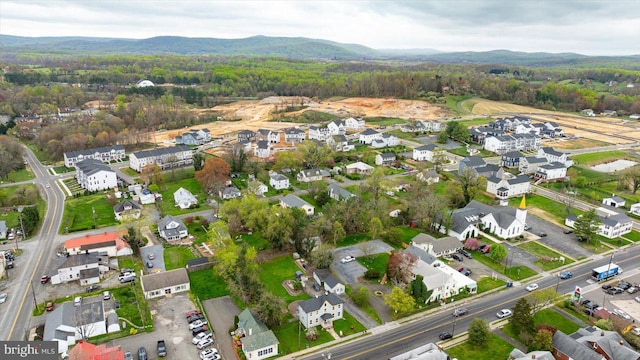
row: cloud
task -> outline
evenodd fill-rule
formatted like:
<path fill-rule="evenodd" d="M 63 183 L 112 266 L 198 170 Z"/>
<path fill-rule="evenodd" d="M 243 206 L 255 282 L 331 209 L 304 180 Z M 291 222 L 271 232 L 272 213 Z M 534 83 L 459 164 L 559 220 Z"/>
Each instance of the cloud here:
<path fill-rule="evenodd" d="M 637 42 L 640 37 L 640 2 L 633 0 L 604 1 L 504 0 L 354 1 L 188 1 L 119 1 L 113 0 L 89 1 L 1 0 L 0 5 L 0 31 L 4 34 L 28 36 L 84 36 L 142 38 L 164 35 L 195 37 L 241 38 L 257 35 L 319 38 L 346 43 L 355 43 L 375 48 L 435 48 L 447 51 L 506 49 L 525 51 L 571 52 L 611 55 L 638 53 Z"/>

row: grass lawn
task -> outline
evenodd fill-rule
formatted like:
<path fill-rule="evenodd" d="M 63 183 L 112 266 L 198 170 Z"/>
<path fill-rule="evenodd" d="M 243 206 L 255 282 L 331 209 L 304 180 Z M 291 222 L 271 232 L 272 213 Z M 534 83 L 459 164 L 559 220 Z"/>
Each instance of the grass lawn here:
<path fill-rule="evenodd" d="M 208 239 L 207 233 L 205 229 L 203 227 L 198 221 L 195 221 L 191 223 L 185 223 L 186 227 L 187 225 L 189 235 L 191 235 L 195 237 L 193 241 L 194 244 L 202 244 L 202 243 L 207 241 Z"/>
<path fill-rule="evenodd" d="M 368 234 L 352 234 L 347 236 L 341 240 L 337 241 L 336 247 L 340 247 L 349 246 L 357 244 L 361 242 L 370 240 L 371 238 L 372 237 Z"/>
<path fill-rule="evenodd" d="M 399 230 L 402 234 L 402 241 L 407 244 L 409 244 L 414 237 L 421 233 L 420 229 L 414 228 L 404 225 L 402 226 L 396 226 L 395 229 Z"/>
<path fill-rule="evenodd" d="M 548 308 L 539 311 L 533 315 L 534 319 L 535 325 L 544 324 L 550 325 L 567 334 L 570 334 L 576 331 L 580 328 L 580 326 L 566 318 L 552 308 Z M 510 337 L 517 341 L 523 343 L 519 336 L 519 330 L 513 328 L 510 323 L 503 327 L 502 331 Z"/>
<path fill-rule="evenodd" d="M 300 325 L 298 321 L 293 321 L 272 329 L 279 341 L 279 345 L 280 355 L 283 355 L 295 352 L 306 348 L 308 343 L 308 347 L 312 347 L 335 340 L 327 331 L 319 330 L 319 336 L 318 340 L 310 342 L 307 341 L 304 334 L 305 330 L 304 326 Z"/>
<path fill-rule="evenodd" d="M 180 246 L 173 246 L 164 248 L 164 258 L 166 270 L 170 270 L 180 268 L 184 268 L 186 265 L 188 260 L 194 259 L 195 257 L 190 247 Z"/>
<path fill-rule="evenodd" d="M 201 185 L 194 177 L 184 179 L 165 183 L 162 188 L 164 189 L 159 192 L 162 194 L 163 200 L 158 203 L 164 215 L 176 215 L 198 211 L 208 208 L 204 203 L 204 199 L 206 199 L 207 195 Z M 200 208 L 188 209 L 183 210 L 175 206 L 173 194 L 181 187 L 189 191 L 198 199 Z"/>
<path fill-rule="evenodd" d="M 120 309 L 115 310 L 119 317 L 122 317 L 127 319 L 138 326 L 148 325 L 153 323 L 148 302 L 144 298 L 141 287 L 138 285 L 138 281 L 120 287 L 109 289 L 115 299 L 120 300 Z"/>
<path fill-rule="evenodd" d="M 128 167 L 121 167 L 120 170 L 125 174 L 134 177 L 138 177 L 140 174 L 134 170 L 127 166 Z"/>
<path fill-rule="evenodd" d="M 334 330 L 341 336 L 346 336 L 358 333 L 367 329 L 360 323 L 351 315 L 345 311 L 343 313 L 343 318 L 333 322 Z"/>
<path fill-rule="evenodd" d="M 34 174 L 30 171 L 25 169 L 23 169 L 19 170 L 13 171 L 9 173 L 8 178 L 10 182 L 18 182 L 27 181 L 35 178 Z"/>
<path fill-rule="evenodd" d="M 379 254 L 368 256 L 358 257 L 356 260 L 368 269 L 376 270 L 382 275 L 386 273 L 388 260 L 389 260 L 390 256 L 388 253 L 379 253 Z"/>
<path fill-rule="evenodd" d="M 492 333 L 486 344 L 482 347 L 478 347 L 467 342 L 462 343 L 453 347 L 445 349 L 447 353 L 451 358 L 466 359 L 485 360 L 504 359 L 508 358 L 509 354 L 513 349 L 514 347 L 497 335 L 493 334 Z"/>
<path fill-rule="evenodd" d="M 611 249 L 612 248 L 606 245 L 600 244 L 597 246 L 590 243 L 584 242 L 580 242 L 576 241 L 580 246 L 596 254 L 600 254 L 605 252 Z"/>
<path fill-rule="evenodd" d="M 202 301 L 213 298 L 229 295 L 230 293 L 227 288 L 227 286 L 223 279 L 212 269 L 206 269 L 188 273 L 190 281 L 191 291 L 194 294 Z"/>
<path fill-rule="evenodd" d="M 93 229 L 95 224 L 95 228 L 99 228 L 118 225 L 120 223 L 115 220 L 112 207 L 107 200 L 104 193 L 68 198 L 65 202 L 63 220 L 61 224 L 60 233 L 72 232 Z M 95 210 L 95 220 L 93 216 Z"/>
<path fill-rule="evenodd" d="M 554 258 L 558 258 L 563 255 L 553 250 L 546 247 L 535 242 L 530 241 L 526 243 L 518 245 L 517 246 L 522 249 L 540 258 L 534 262 L 535 265 L 545 271 L 553 270 L 564 265 L 573 263 L 574 261 L 566 257 L 564 262 L 558 261 L 543 261 L 542 259 L 545 257 Z"/>
<path fill-rule="evenodd" d="M 67 168 L 66 166 L 62 165 L 61 166 L 57 166 L 52 169 L 58 174 L 61 174 L 75 171 L 75 168 Z"/>
<path fill-rule="evenodd" d="M 503 263 L 497 262 L 479 251 L 476 250 L 471 252 L 476 260 L 498 272 L 505 275 L 514 280 L 521 280 L 533 276 L 537 274 L 537 272 L 525 266 L 516 266 L 508 268 L 505 273 L 505 266 Z"/>
<path fill-rule="evenodd" d="M 379 315 L 373 307 L 368 303 L 366 305 L 362 306 L 360 306 L 360 309 L 366 313 L 379 324 L 383 323 L 382 322 Z M 347 295 L 351 296 L 352 292 L 356 289 L 360 287 L 361 286 L 357 286 L 353 288 L 347 285 L 345 290 Z"/>
<path fill-rule="evenodd" d="M 624 238 L 629 240 L 633 242 L 637 242 L 640 241 L 640 232 L 636 231 L 637 230 L 632 230 L 631 232 L 622 236 Z"/>
<path fill-rule="evenodd" d="M 240 237 L 249 245 L 254 247 L 258 251 L 267 249 L 269 246 L 269 241 L 263 238 L 261 234 L 256 232 L 251 233 L 253 234 L 241 234 Z"/>
<path fill-rule="evenodd" d="M 529 208 L 533 207 L 544 211 L 551 215 L 558 223 L 563 224 L 567 214 L 565 205 L 559 202 L 538 195 L 532 194 L 528 194 L 526 198 L 526 204 Z M 521 201 L 521 197 L 513 198 L 508 201 L 510 206 L 518 207 Z M 576 209 L 572 209 L 573 214 L 579 215 L 583 213 L 582 211 Z"/>
<path fill-rule="evenodd" d="M 301 270 L 295 263 L 293 257 L 288 255 L 275 258 L 268 262 L 261 264 L 260 278 L 267 288 L 275 295 L 284 299 L 287 305 L 293 301 L 307 299 L 308 297 L 305 293 L 295 296 L 290 296 L 282 284 L 286 280 L 295 280 L 295 272 Z"/>
<path fill-rule="evenodd" d="M 478 118 L 469 120 L 464 120 L 456 121 L 459 123 L 468 127 L 486 125 L 492 121 L 492 119 L 486 118 Z"/>
<path fill-rule="evenodd" d="M 576 164 L 586 166 L 591 166 L 621 159 L 635 160 L 638 158 L 626 151 L 616 150 L 612 151 L 601 152 L 593 153 L 582 154 L 576 155 L 571 157 Z"/>
<path fill-rule="evenodd" d="M 478 287 L 478 293 L 482 293 L 499 287 L 504 287 L 506 284 L 506 282 L 498 278 L 494 279 L 490 277 L 486 276 L 481 278 L 480 278 L 477 283 Z"/>

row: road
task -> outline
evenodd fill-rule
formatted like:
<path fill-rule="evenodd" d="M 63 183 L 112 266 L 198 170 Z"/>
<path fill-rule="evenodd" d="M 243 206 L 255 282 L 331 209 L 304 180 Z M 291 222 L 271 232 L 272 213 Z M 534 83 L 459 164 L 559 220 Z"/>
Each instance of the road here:
<path fill-rule="evenodd" d="M 11 275 L 6 291 L 9 296 L 3 308 L 0 318 L 0 339 L 7 340 L 24 340 L 30 325 L 31 315 L 34 308 L 33 296 L 41 290 L 40 277 L 48 269 L 47 264 L 56 253 L 51 251 L 53 242 L 61 223 L 63 214 L 65 197 L 61 190 L 55 183 L 55 176 L 50 175 L 47 170 L 30 150 L 25 147 L 25 157 L 36 177 L 35 183 L 38 187 L 47 205 L 46 213 L 43 219 L 39 234 L 30 239 L 19 244 L 24 250 L 23 254 L 16 258 L 16 268 Z"/>
<path fill-rule="evenodd" d="M 439 334 L 446 331 L 451 332 L 455 335 L 467 330 L 470 322 L 473 318 L 481 318 L 491 322 L 497 320 L 496 313 L 502 308 L 513 308 L 518 299 L 528 294 L 522 286 L 507 289 L 483 298 L 464 300 L 457 304 L 448 304 L 441 312 L 417 319 L 389 329 L 372 330 L 372 334 L 351 342 L 326 349 L 319 353 L 303 356 L 296 356 L 296 359 L 323 360 L 331 353 L 331 358 L 344 360 L 351 359 L 386 359 L 430 342 L 437 342 Z M 587 281 L 590 277 L 592 268 L 607 264 L 610 260 L 610 256 L 600 257 L 596 260 L 587 262 L 572 269 L 574 277 L 565 281 L 553 276 L 547 276 L 537 281 L 541 289 L 556 287 L 560 293 L 572 293 L 576 286 L 586 287 L 591 285 Z M 640 247 L 635 247 L 616 253 L 614 261 L 627 271 L 637 267 L 640 263 Z M 455 319 L 451 315 L 455 306 L 463 306 L 469 309 L 469 315 Z M 595 283 L 592 287 L 599 286 Z"/>

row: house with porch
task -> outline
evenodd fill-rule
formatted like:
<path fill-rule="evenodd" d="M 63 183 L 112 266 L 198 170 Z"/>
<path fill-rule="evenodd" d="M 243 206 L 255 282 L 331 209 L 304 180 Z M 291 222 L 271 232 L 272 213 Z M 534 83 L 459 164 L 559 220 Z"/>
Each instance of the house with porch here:
<path fill-rule="evenodd" d="M 271 155 L 271 143 L 265 140 L 261 140 L 256 142 L 256 144 L 254 148 L 254 156 L 263 159 L 269 158 Z"/>
<path fill-rule="evenodd" d="M 385 153 L 381 153 L 376 155 L 375 160 L 375 164 L 380 166 L 385 165 L 390 165 L 394 164 L 396 160 L 396 156 L 395 153 L 389 152 Z"/>
<path fill-rule="evenodd" d="M 373 129 L 368 128 L 359 134 L 359 142 L 362 144 L 372 145 L 373 140 L 382 138 L 382 134 Z"/>
<path fill-rule="evenodd" d="M 247 308 L 238 315 L 238 321 L 236 330 L 231 334 L 234 336 L 239 336 L 243 353 L 247 359 L 254 360 L 259 360 L 273 357 L 278 355 L 278 351 L 279 342 L 273 332 L 267 328 L 267 326 L 254 316 L 250 309 Z"/>
<path fill-rule="evenodd" d="M 548 163 L 558 162 L 563 164 L 567 168 L 573 165 L 573 160 L 567 156 L 568 154 L 556 150 L 551 147 L 543 147 L 538 150 L 537 157 L 544 157 Z"/>
<path fill-rule="evenodd" d="M 531 156 L 529 157 L 524 157 L 520 159 L 519 166 L 519 172 L 526 174 L 535 174 L 540 166 L 548 164 L 548 160 L 544 157 Z"/>
<path fill-rule="evenodd" d="M 436 239 L 431 235 L 420 233 L 411 239 L 411 245 L 420 248 L 430 254 L 437 257 L 445 256 L 453 254 L 463 248 L 463 243 L 458 238 L 451 236 Z"/>
<path fill-rule="evenodd" d="M 237 188 L 233 186 L 229 186 L 224 188 L 219 191 L 219 197 L 224 200 L 227 200 L 241 197 L 242 195 L 241 191 Z"/>
<path fill-rule="evenodd" d="M 434 155 L 437 148 L 436 144 L 429 144 L 414 148 L 412 154 L 412 159 L 416 161 L 433 161 Z"/>
<path fill-rule="evenodd" d="M 102 147 L 63 153 L 65 166 L 68 168 L 73 168 L 77 162 L 87 159 L 94 159 L 105 163 L 113 161 L 121 161 L 126 159 L 125 149 L 123 145 L 114 145 Z"/>
<path fill-rule="evenodd" d="M 187 237 L 188 235 L 188 229 L 181 220 L 174 217 L 170 215 L 167 215 L 159 221 L 158 226 L 158 230 L 160 237 L 164 239 L 169 242 L 175 242 Z"/>
<path fill-rule="evenodd" d="M 524 156 L 518 151 L 513 151 L 505 153 L 501 156 L 500 165 L 504 167 L 511 168 L 517 168 L 519 167 L 520 159 Z"/>
<path fill-rule="evenodd" d="M 289 178 L 281 174 L 274 172 L 270 172 L 269 175 L 270 179 L 269 181 L 269 185 L 276 190 L 288 189 L 290 186 L 290 182 Z"/>
<path fill-rule="evenodd" d="M 284 130 L 284 136 L 285 142 L 290 143 L 292 143 L 301 142 L 305 140 L 306 135 L 304 131 L 298 128 L 290 128 Z"/>
<path fill-rule="evenodd" d="M 349 164 L 345 166 L 345 172 L 348 174 L 369 175 L 373 172 L 374 168 L 374 167 L 367 164 L 363 162 L 360 161 L 355 163 Z"/>
<path fill-rule="evenodd" d="M 256 134 L 254 131 L 248 130 L 241 130 L 237 135 L 237 142 L 240 143 L 248 142 L 252 142 L 256 140 Z"/>
<path fill-rule="evenodd" d="M 598 207 L 596 212 L 600 221 L 600 225 L 596 232 L 598 234 L 611 239 L 630 233 L 633 229 L 633 221 L 626 215 L 612 210 L 601 207 Z M 565 219 L 565 225 L 572 228 L 575 228 L 575 222 L 579 216 L 570 213 Z"/>
<path fill-rule="evenodd" d="M 514 177 L 510 173 L 508 177 L 504 175 L 502 177 L 492 176 L 488 177 L 486 189 L 487 192 L 494 195 L 498 199 L 503 200 L 524 195 L 531 192 L 531 186 L 529 177 L 523 174 Z"/>
<path fill-rule="evenodd" d="M 547 164 L 540 165 L 533 177 L 538 180 L 549 181 L 553 180 L 556 181 L 563 181 L 567 179 L 567 167 L 563 164 L 559 162 L 555 162 Z"/>
<path fill-rule="evenodd" d="M 329 292 L 300 302 L 296 313 L 299 320 L 306 329 L 320 325 L 323 328 L 333 328 L 333 321 L 343 318 L 344 308 L 344 301 L 335 294 Z"/>

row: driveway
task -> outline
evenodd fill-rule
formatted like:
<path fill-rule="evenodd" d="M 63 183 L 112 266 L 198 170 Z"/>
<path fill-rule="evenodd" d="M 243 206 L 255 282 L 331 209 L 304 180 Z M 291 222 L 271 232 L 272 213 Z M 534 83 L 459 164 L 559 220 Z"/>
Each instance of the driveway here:
<path fill-rule="evenodd" d="M 146 246 L 139 249 L 141 258 L 145 265 L 145 271 L 149 273 L 154 272 L 162 271 L 166 271 L 164 261 L 164 257 L 163 255 L 164 249 L 162 245 L 153 245 L 151 246 Z M 150 262 L 154 266 L 148 267 Z"/>
<path fill-rule="evenodd" d="M 527 217 L 527 224 L 533 228 L 529 231 L 533 234 L 538 234 L 541 232 L 545 232 L 548 236 L 540 238 L 539 242 L 540 242 L 573 258 L 588 257 L 593 254 L 580 246 L 574 234 L 563 234 L 564 228 L 535 216 L 528 214 Z"/>
<path fill-rule="evenodd" d="M 363 276 L 367 269 L 356 261 L 354 261 L 344 264 L 342 264 L 340 260 L 348 255 L 355 257 L 360 257 L 365 255 L 363 248 L 368 248 L 370 255 L 386 252 L 394 250 L 391 246 L 380 240 L 372 240 L 355 245 L 339 248 L 334 250 L 334 261 L 331 267 L 333 271 L 342 282 L 349 285 L 358 284 L 358 278 Z"/>
<path fill-rule="evenodd" d="M 124 351 L 129 351 L 137 358 L 138 347 L 144 346 L 150 359 L 157 359 L 157 352 L 156 348 L 158 340 L 165 340 L 167 348 L 167 359 L 199 360 L 199 353 L 197 347 L 191 343 L 192 336 L 185 317 L 186 312 L 196 308 L 190 299 L 188 293 L 178 293 L 171 296 L 158 299 L 151 299 L 150 303 L 154 320 L 154 332 L 150 333 L 141 333 L 112 341 L 117 345 L 120 345 Z"/>
<path fill-rule="evenodd" d="M 234 317 L 236 316 L 241 312 L 229 296 L 222 297 L 206 300 L 202 302 L 204 308 L 215 336 L 215 346 L 224 359 L 235 359 L 236 357 L 233 350 L 232 339 L 229 333 L 229 329 L 234 328 L 235 330 Z"/>

